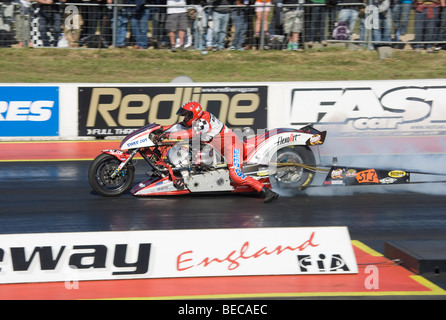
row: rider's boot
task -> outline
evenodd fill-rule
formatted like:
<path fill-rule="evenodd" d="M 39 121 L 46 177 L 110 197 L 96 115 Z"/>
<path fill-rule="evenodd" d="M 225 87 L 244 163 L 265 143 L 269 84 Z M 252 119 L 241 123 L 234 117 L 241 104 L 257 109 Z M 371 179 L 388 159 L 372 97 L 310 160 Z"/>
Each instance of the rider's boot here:
<path fill-rule="evenodd" d="M 271 202 L 279 197 L 279 194 L 276 193 L 270 189 L 266 187 L 263 187 L 260 192 L 261 196 L 264 198 L 264 202 L 267 203 Z"/>
<path fill-rule="evenodd" d="M 174 186 L 177 190 L 181 190 L 185 189 L 184 180 L 183 178 L 176 178 L 173 180 L 173 184 Z"/>

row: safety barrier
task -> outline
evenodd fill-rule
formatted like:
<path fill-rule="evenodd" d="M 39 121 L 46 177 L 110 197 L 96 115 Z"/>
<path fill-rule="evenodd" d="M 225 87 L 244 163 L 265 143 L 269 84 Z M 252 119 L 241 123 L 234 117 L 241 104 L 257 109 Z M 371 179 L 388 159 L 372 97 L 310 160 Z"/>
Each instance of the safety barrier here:
<path fill-rule="evenodd" d="M 65 139 L 122 137 L 147 124 L 156 123 L 165 126 L 174 124 L 180 120 L 176 112 L 183 103 L 194 100 L 202 104 L 203 108 L 214 114 L 230 128 L 242 130 L 247 127 L 257 130 L 268 128 L 300 128 L 310 123 L 322 130 L 330 131 L 330 136 L 357 137 L 446 135 L 446 103 L 444 99 L 446 88 L 444 79 L 423 79 L 422 83 L 418 80 L 302 82 L 226 83 L 108 84 L 99 83 L 67 84 L 0 84 L 0 139 Z"/>
<path fill-rule="evenodd" d="M 280 275 L 293 274 L 297 275 L 358 274 L 358 267 L 347 227 L 308 227 L 306 228 L 264 228 L 242 229 L 178 230 L 61 233 L 0 235 L 1 242 L 0 255 L 0 284 L 9 283 L 44 282 L 64 281 L 68 285 L 76 281 L 89 280 L 202 277 L 254 275 Z"/>
<path fill-rule="evenodd" d="M 135 5 L 109 4 L 104 2 L 60 3 L 49 5 L 25 1 L 14 2 L 0 2 L 0 46 L 32 47 L 78 47 L 101 48 L 117 47 L 126 48 L 153 48 L 158 49 L 179 47 L 183 49 L 212 50 L 280 49 L 298 50 L 320 45 L 325 46 L 337 43 L 346 43 L 372 48 L 376 46 L 391 46 L 399 48 L 427 49 L 429 53 L 436 49 L 443 49 L 446 45 L 446 9 L 439 6 L 415 6 L 411 3 L 389 4 L 388 0 L 384 1 L 378 6 L 371 4 L 365 6 L 362 2 L 354 3 L 341 3 L 326 5 L 310 3 L 291 5 L 276 1 L 273 5 L 264 1 L 260 6 L 248 1 L 247 4 L 215 7 L 211 5 L 170 6 L 166 5 L 145 5 L 137 10 Z M 187 29 L 183 44 L 178 39 L 172 47 L 166 27 L 168 11 L 182 8 L 187 16 Z"/>

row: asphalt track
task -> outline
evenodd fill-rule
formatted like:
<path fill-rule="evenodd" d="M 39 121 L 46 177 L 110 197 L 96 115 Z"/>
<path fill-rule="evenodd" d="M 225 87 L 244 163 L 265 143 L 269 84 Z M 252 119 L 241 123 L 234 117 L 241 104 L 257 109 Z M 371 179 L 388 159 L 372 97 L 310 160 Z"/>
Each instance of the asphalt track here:
<path fill-rule="evenodd" d="M 244 286 L 244 290 L 200 291 L 184 290 L 194 285 L 191 279 L 149 280 L 134 280 L 133 284 L 147 288 L 117 294 L 109 293 L 114 281 L 90 282 L 81 285 L 91 294 L 63 291 L 54 284 L 13 285 L 0 285 L 0 298 L 46 298 L 50 299 L 105 298 L 285 298 L 292 299 L 318 297 L 340 298 L 351 297 L 371 298 L 376 297 L 418 298 L 423 297 L 441 299 L 446 298 L 446 283 L 444 274 L 415 275 L 382 256 L 384 242 L 395 240 L 446 240 L 446 183 L 433 183 L 399 187 L 311 188 L 307 192 L 296 195 L 283 195 L 276 201 L 268 205 L 255 195 L 249 194 L 196 195 L 169 197 L 138 198 L 127 194 L 117 198 L 104 198 L 94 193 L 88 184 L 87 173 L 92 150 L 98 153 L 104 146 L 99 142 L 92 146 L 76 147 L 58 143 L 0 143 L 0 234 L 29 233 L 187 229 L 331 226 L 347 226 L 355 245 L 355 252 L 360 265 L 373 264 L 382 265 L 381 289 L 375 292 L 363 288 L 364 276 L 348 285 L 347 277 L 338 280 L 332 276 L 333 284 L 313 277 L 299 278 L 299 289 L 294 288 L 288 291 L 284 288 L 299 277 L 256 277 L 255 282 L 262 290 L 248 285 L 253 279 L 246 277 L 205 279 L 212 282 L 211 287 L 236 288 L 235 282 Z M 394 165 L 401 166 L 405 164 L 412 167 L 416 158 L 419 164 L 424 162 L 420 155 L 401 155 L 390 160 Z M 430 163 L 435 167 L 446 158 L 444 154 L 429 155 Z M 141 160 L 137 165 L 136 183 L 144 178 L 144 166 Z M 49 296 L 31 295 L 36 288 L 44 288 Z M 147 291 L 157 283 L 164 288 L 176 288 L 171 290 Z M 90 286 L 95 286 L 107 294 L 94 295 Z M 30 145 L 38 146 L 30 157 Z M 57 152 L 52 149 L 46 149 L 47 145 L 56 146 Z M 339 162 L 353 159 L 340 157 Z M 15 153 L 7 153 L 6 149 L 14 149 Z M 87 155 L 78 151 L 88 149 Z M 365 161 L 364 156 L 356 161 Z"/>

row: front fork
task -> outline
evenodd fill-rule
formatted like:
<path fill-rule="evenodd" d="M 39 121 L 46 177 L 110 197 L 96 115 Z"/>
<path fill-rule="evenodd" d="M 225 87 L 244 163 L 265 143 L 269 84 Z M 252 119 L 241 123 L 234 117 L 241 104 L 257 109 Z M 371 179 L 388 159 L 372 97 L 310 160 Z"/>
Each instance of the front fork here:
<path fill-rule="evenodd" d="M 130 154 L 128 158 L 117 167 L 110 177 L 113 179 L 116 178 L 116 177 L 122 170 L 133 158 L 138 152 L 139 151 L 139 147 L 138 149 L 133 150 Z"/>

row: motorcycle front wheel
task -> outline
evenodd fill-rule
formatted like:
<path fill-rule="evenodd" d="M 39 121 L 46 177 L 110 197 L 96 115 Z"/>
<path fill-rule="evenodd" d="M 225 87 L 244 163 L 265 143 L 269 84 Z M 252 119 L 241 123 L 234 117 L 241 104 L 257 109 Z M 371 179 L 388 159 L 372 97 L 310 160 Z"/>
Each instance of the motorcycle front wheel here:
<path fill-rule="evenodd" d="M 113 179 L 112 174 L 114 173 L 121 162 L 115 156 L 103 153 L 95 158 L 89 167 L 88 176 L 90 184 L 94 191 L 95 191 L 102 196 L 109 197 L 118 196 L 126 192 L 131 188 L 135 174 L 133 165 L 130 164 L 125 166 Z"/>

